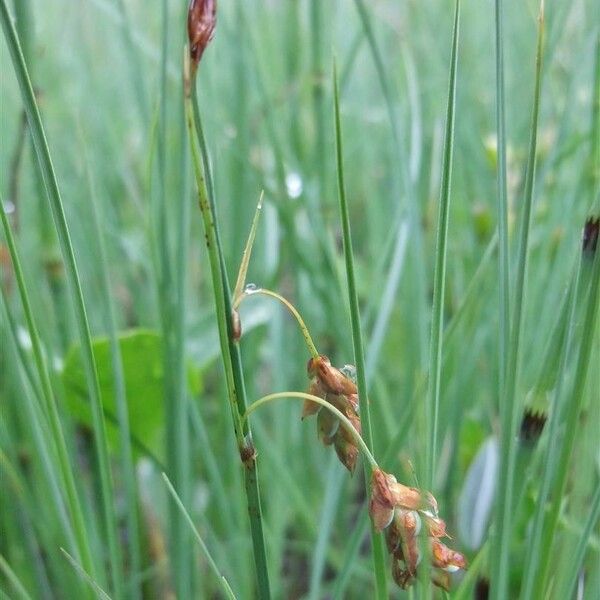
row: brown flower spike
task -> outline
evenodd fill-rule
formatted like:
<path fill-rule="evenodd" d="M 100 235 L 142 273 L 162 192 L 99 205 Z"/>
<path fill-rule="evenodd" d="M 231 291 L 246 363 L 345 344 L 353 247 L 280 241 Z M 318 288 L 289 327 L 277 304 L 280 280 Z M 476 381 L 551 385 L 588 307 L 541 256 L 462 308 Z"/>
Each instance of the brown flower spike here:
<path fill-rule="evenodd" d="M 423 527 L 428 539 L 431 557 L 431 579 L 434 584 L 445 589 L 449 589 L 450 581 L 449 573 L 466 568 L 466 561 L 462 554 L 452 550 L 439 541 L 439 538 L 447 536 L 445 522 L 438 517 L 437 503 L 432 495 L 399 483 L 394 476 L 379 469 L 374 469 L 371 482 L 371 497 L 369 509 L 375 529 L 379 531 L 385 530 L 385 536 L 388 550 L 392 557 L 392 574 L 397 584 L 404 589 L 411 585 L 416 576 L 417 567 L 421 559 L 418 537 Z"/>
<path fill-rule="evenodd" d="M 325 355 L 309 359 L 307 370 L 310 380 L 309 393 L 323 399 L 336 408 L 350 421 L 357 432 L 361 434 L 357 388 L 355 383 L 346 374 L 332 366 L 330 361 Z M 314 402 L 306 399 L 303 409 L 302 418 L 317 414 L 317 425 L 319 437 L 324 445 L 333 445 L 340 460 L 349 471 L 353 473 L 358 457 L 359 451 L 353 436 L 332 413 Z"/>
<path fill-rule="evenodd" d="M 188 12 L 188 35 L 190 47 L 190 55 L 193 71 L 196 70 L 204 51 L 213 37 L 216 23 L 216 0 L 191 0 Z"/>

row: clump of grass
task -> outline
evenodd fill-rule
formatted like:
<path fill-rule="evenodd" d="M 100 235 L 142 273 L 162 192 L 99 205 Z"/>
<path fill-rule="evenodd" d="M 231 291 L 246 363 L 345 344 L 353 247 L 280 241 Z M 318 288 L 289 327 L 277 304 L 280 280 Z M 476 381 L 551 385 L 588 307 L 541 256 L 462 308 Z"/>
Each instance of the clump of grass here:
<path fill-rule="evenodd" d="M 193 0 L 189 6 L 162 0 L 159 11 L 145 11 L 143 4 L 94 0 L 74 9 L 64 0 L 49 0 L 42 15 L 35 0 L 0 1 L 4 39 L 0 165 L 2 231 L 0 235 L 0 594 L 23 598 L 285 597 L 519 597 L 596 597 L 600 586 L 596 532 L 600 505 L 595 432 L 599 426 L 593 366 L 598 362 L 600 87 L 600 39 L 588 3 L 551 3 L 538 23 L 526 5 L 472 6 L 460 16 L 458 3 L 261 3 L 218 3 L 212 0 Z M 189 24 L 184 78 L 180 75 L 182 23 Z M 325 75 L 335 53 L 341 79 Z M 473 477 L 499 463 L 497 477 Z M 231 268 L 242 257 L 235 286 Z"/>

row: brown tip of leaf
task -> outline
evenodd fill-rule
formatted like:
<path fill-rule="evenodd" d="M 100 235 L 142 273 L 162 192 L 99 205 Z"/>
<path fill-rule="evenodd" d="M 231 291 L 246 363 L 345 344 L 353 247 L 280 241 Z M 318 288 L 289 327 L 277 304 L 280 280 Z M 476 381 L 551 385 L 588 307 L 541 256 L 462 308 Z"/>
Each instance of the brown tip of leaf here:
<path fill-rule="evenodd" d="M 582 240 L 582 249 L 584 254 L 588 254 L 593 256 L 596 250 L 600 231 L 600 217 L 592 217 L 588 218 L 584 226 Z"/>
<path fill-rule="evenodd" d="M 537 442 L 543 431 L 548 416 L 542 412 L 536 412 L 526 407 L 521 423 L 519 438 L 522 443 L 527 444 L 533 444 Z"/>
<path fill-rule="evenodd" d="M 490 593 L 490 583 L 488 579 L 484 577 L 479 577 L 476 583 L 474 593 L 474 600 L 488 600 Z"/>
<path fill-rule="evenodd" d="M 188 32 L 190 55 L 194 71 L 197 67 L 204 51 L 213 37 L 216 23 L 216 0 L 191 0 L 188 13 Z"/>

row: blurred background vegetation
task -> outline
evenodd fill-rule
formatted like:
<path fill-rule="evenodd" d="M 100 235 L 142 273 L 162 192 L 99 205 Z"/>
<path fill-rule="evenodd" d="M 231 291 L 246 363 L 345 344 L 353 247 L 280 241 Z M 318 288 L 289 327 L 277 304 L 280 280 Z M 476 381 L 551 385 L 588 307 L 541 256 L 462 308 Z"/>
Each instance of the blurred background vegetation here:
<path fill-rule="evenodd" d="M 120 546 L 125 551 L 123 597 L 219 597 L 219 585 L 189 534 L 172 533 L 177 516 L 160 475 L 167 470 L 216 562 L 239 598 L 255 597 L 254 569 L 243 483 L 222 374 L 209 268 L 193 182 L 183 110 L 181 69 L 187 7 L 185 0 L 149 3 L 138 0 L 15 0 L 11 7 L 44 122 L 71 236 L 91 330 L 108 436 Z M 229 278 L 234 280 L 259 195 L 266 197 L 247 280 L 283 293 L 301 312 L 320 351 L 341 366 L 353 360 L 336 186 L 331 73 L 334 54 L 339 70 L 345 165 L 377 458 L 387 456 L 385 467 L 409 485 L 422 474 L 426 438 L 422 406 L 426 395 L 437 214 L 454 3 L 447 1 L 219 0 L 217 33 L 199 68 L 198 94 L 214 175 L 218 217 Z M 473 560 L 487 540 L 498 458 L 498 302 L 494 20 L 492 3 L 463 1 L 462 6 L 448 253 L 439 456 L 433 489 L 457 549 Z M 598 194 L 598 18 L 592 0 L 546 2 L 546 38 L 521 366 L 516 402 L 548 412 L 551 393 L 537 393 L 547 347 L 580 249 L 581 229 Z M 272 595 L 278 598 L 371 597 L 373 586 L 368 534 L 353 535 L 365 512 L 365 487 L 360 470 L 350 479 L 331 451 L 319 445 L 314 422 L 301 422 L 298 402 L 276 403 L 253 416 Z M 2 305 L 0 320 L 0 588 L 4 597 L 20 597 L 16 578 L 32 598 L 80 598 L 84 587 L 58 547 L 76 555 L 64 507 L 62 477 L 40 399 L 39 380 L 5 238 L 0 238 Z M 112 589 L 85 375 L 73 306 L 53 221 L 31 143 L 7 46 L 1 43 L 0 194 L 14 234 L 76 478 L 99 585 Z M 533 94 L 538 4 L 529 0 L 505 5 L 507 161 L 511 267 L 515 270 Z M 306 390 L 307 352 L 295 322 L 269 299 L 251 298 L 242 307 L 244 372 L 250 401 L 273 391 Z M 561 563 L 578 544 L 598 481 L 598 333 L 596 329 L 574 452 L 569 492 L 555 540 L 554 560 Z M 518 587 L 547 439 L 543 437 L 514 526 L 510 581 Z M 130 471 L 117 424 L 119 396 L 128 403 L 135 478 Z M 594 521 L 583 564 L 597 565 L 600 542 Z M 586 599 L 598 597 L 600 574 L 592 569 L 581 580 Z M 476 577 L 490 575 L 484 558 L 460 593 L 469 594 Z M 554 594 L 571 575 L 565 567 L 556 578 Z M 389 579 L 390 595 L 404 596 Z"/>

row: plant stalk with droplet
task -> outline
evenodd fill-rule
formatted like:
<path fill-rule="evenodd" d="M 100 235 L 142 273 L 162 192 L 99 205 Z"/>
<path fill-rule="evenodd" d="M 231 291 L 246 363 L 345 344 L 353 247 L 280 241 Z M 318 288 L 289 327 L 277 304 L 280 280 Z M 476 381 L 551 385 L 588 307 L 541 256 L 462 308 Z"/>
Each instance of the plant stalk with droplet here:
<path fill-rule="evenodd" d="M 209 193 L 211 177 L 207 152 L 202 130 L 196 87 L 196 76 L 201 56 L 213 33 L 215 22 L 215 3 L 211 1 L 204 2 L 192 0 L 188 17 L 188 31 L 190 39 L 190 48 L 184 53 L 184 102 L 193 166 L 197 187 L 199 206 L 203 222 L 210 266 L 222 358 L 234 431 L 241 459 L 244 465 L 244 476 L 247 504 L 250 522 L 259 598 L 270 599 L 270 588 L 263 529 L 256 459 L 251 432 L 247 423 L 242 423 L 241 416 L 246 410 L 246 395 L 240 350 L 233 332 L 232 301 L 215 217 L 214 198 Z"/>

